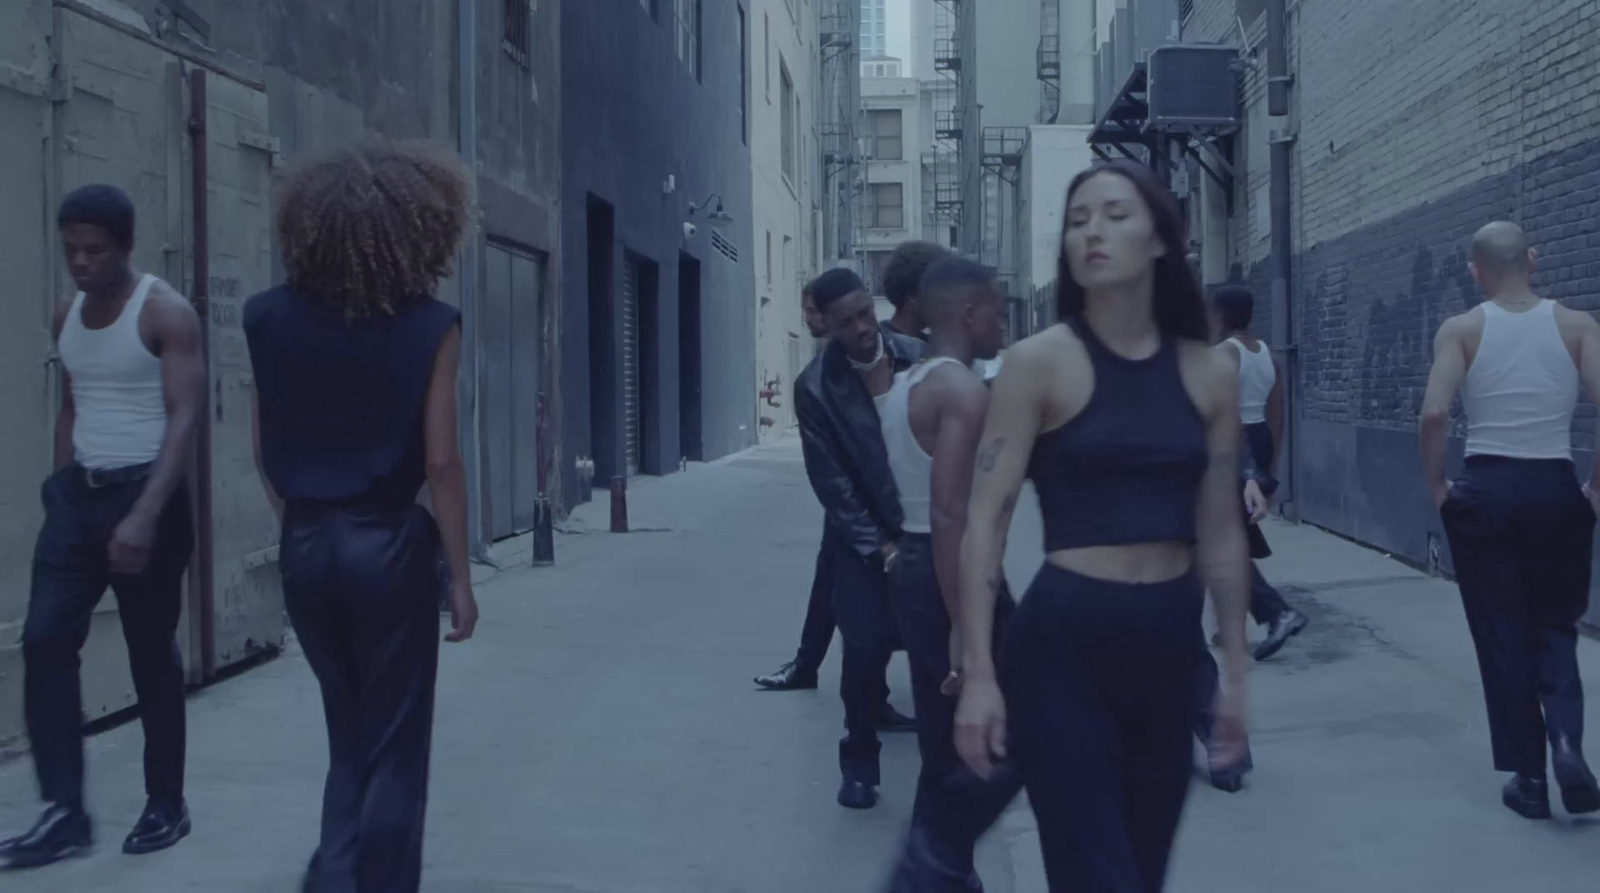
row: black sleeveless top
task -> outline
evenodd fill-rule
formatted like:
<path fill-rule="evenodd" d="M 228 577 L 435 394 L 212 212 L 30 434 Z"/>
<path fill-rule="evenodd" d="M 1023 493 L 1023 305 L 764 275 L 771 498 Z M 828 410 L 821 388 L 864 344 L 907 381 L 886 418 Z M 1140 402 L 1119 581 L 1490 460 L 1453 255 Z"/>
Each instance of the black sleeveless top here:
<path fill-rule="evenodd" d="M 1167 541 L 1194 542 L 1199 485 L 1210 459 L 1204 420 L 1185 389 L 1179 368 L 1177 343 L 1167 337 L 1153 356 L 1136 361 L 1114 354 L 1080 316 L 1065 321 L 1085 345 L 1094 370 L 1094 388 L 1087 405 L 1063 426 L 1041 434 L 1035 442 L 1029 465 L 1042 511 L 1046 551 L 1101 545 L 1117 545 Z"/>
<path fill-rule="evenodd" d="M 399 506 L 414 502 L 425 480 L 424 405 L 437 351 L 460 316 L 456 309 L 432 298 L 400 308 L 392 315 L 352 320 L 281 285 L 249 299 L 242 323 L 250 351 L 259 407 L 262 462 L 268 480 L 284 500 L 323 502 L 363 502 Z"/>

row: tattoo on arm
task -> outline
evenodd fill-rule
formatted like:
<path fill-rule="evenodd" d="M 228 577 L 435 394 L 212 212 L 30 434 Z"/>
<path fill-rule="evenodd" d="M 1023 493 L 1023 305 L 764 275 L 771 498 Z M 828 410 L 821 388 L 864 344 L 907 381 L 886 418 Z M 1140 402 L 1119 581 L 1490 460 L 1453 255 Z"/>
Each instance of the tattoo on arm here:
<path fill-rule="evenodd" d="M 978 470 L 982 472 L 991 472 L 995 468 L 998 456 L 1005 444 L 1005 437 L 996 437 L 992 442 L 978 453 L 976 463 Z"/>

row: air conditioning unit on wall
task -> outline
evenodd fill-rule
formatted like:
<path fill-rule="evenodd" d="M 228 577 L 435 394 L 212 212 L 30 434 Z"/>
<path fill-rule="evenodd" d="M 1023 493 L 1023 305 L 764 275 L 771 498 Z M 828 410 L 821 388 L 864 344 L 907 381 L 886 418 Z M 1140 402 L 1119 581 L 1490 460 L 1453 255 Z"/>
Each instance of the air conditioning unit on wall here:
<path fill-rule="evenodd" d="M 1191 127 L 1227 132 L 1237 128 L 1241 122 L 1238 95 L 1237 49 L 1230 46 L 1175 44 L 1156 48 L 1151 52 L 1148 63 L 1148 94 L 1149 126 L 1156 130 L 1182 130 Z"/>

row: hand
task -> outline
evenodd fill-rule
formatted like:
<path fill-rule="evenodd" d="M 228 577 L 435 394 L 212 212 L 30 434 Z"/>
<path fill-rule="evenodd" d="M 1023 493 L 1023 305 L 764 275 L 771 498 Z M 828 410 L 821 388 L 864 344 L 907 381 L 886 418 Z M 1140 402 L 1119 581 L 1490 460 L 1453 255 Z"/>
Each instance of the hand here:
<path fill-rule="evenodd" d="M 1591 486 L 1586 484 L 1582 489 L 1583 494 L 1588 501 L 1591 508 L 1595 513 L 1597 517 L 1600 517 L 1600 493 L 1597 493 Z"/>
<path fill-rule="evenodd" d="M 955 738 L 958 752 L 969 768 L 982 778 L 989 778 L 993 772 L 993 761 L 1006 758 L 1006 712 L 1003 697 L 997 683 L 991 674 L 985 674 L 984 678 L 971 678 L 963 680 L 955 716 Z"/>
<path fill-rule="evenodd" d="M 1442 507 L 1449 497 L 1451 490 L 1453 486 L 1453 482 L 1446 480 L 1430 486 L 1434 503 L 1437 509 Z"/>
<path fill-rule="evenodd" d="M 470 581 L 453 581 L 451 585 L 452 631 L 445 635 L 445 640 L 454 643 L 464 642 L 471 638 L 475 630 L 479 615 L 478 608 Z"/>
<path fill-rule="evenodd" d="M 1245 709 L 1245 685 L 1242 679 L 1220 689 L 1216 694 L 1211 741 L 1208 746 L 1210 768 L 1214 771 L 1222 771 L 1238 767 L 1248 755 L 1248 736 Z"/>
<path fill-rule="evenodd" d="M 108 556 L 112 571 L 119 574 L 132 575 L 142 573 L 146 567 L 156 538 L 156 520 L 137 514 L 130 513 L 115 528 L 108 546 Z"/>
<path fill-rule="evenodd" d="M 950 633 L 948 648 L 948 661 L 949 671 L 940 688 L 941 693 L 949 698 L 959 695 L 962 685 L 961 665 L 962 649 L 959 631 L 954 629 Z"/>
<path fill-rule="evenodd" d="M 1257 481 L 1252 479 L 1245 482 L 1244 489 L 1244 497 L 1245 507 L 1248 514 L 1247 524 L 1257 524 L 1266 518 L 1270 510 L 1271 502 L 1263 493 Z"/>
<path fill-rule="evenodd" d="M 882 556 L 883 566 L 886 573 L 891 572 L 898 558 L 899 552 L 898 547 L 893 543 L 885 543 L 880 549 L 880 555 Z"/>

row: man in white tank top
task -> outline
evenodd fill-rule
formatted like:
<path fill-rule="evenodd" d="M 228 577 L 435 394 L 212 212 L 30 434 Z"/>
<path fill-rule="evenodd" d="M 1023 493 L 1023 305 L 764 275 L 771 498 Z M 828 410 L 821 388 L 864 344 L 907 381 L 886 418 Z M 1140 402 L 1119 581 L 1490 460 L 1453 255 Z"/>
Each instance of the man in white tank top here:
<path fill-rule="evenodd" d="M 63 371 L 63 399 L 55 433 L 55 470 L 42 487 L 45 518 L 37 543 L 23 641 L 27 727 L 45 811 L 31 831 L 0 843 L 0 858 L 13 868 L 41 866 L 87 849 L 93 841 L 85 806 L 79 652 L 88 635 L 92 612 L 108 587 L 116 597 L 145 735 L 146 808 L 122 846 L 126 853 L 146 853 L 170 847 L 190 832 L 183 791 L 186 736 L 184 678 L 175 635 L 182 607 L 182 581 L 194 541 L 185 483 L 194 431 L 202 419 L 206 374 L 201 354 L 199 320 L 190 303 L 165 283 L 131 268 L 135 209 L 126 195 L 112 186 L 90 185 L 67 195 L 57 215 L 67 262 L 79 291 L 58 307 L 54 330 Z"/>
<path fill-rule="evenodd" d="M 1528 818 L 1548 818 L 1547 754 L 1568 813 L 1600 812 L 1600 789 L 1582 754 L 1583 696 L 1576 654 L 1577 622 L 1588 608 L 1596 497 L 1594 491 L 1600 456 L 1586 486 L 1580 487 L 1571 457 L 1570 430 L 1581 379 L 1592 400 L 1600 399 L 1600 326 L 1588 315 L 1539 298 L 1529 285 L 1536 258 L 1519 226 L 1499 221 L 1480 229 L 1472 245 L 1470 270 L 1488 298 L 1476 308 L 1444 321 L 1435 340 L 1433 364 L 1421 413 L 1421 447 L 1426 482 L 1441 513 L 1471 634 L 1478 654 L 1496 769 L 1513 774 L 1503 791 L 1504 805 Z M 1464 469 L 1453 483 L 1445 475 L 1451 405 L 1460 391 L 1467 419 Z"/>
<path fill-rule="evenodd" d="M 884 443 L 903 512 L 899 559 L 890 574 L 890 599 L 910 663 L 922 762 L 909 839 L 889 886 L 894 893 L 981 889 L 973 864 L 976 841 L 1001 814 L 1021 787 L 1015 772 L 980 780 L 962 761 L 954 744 L 954 713 L 959 673 L 952 672 L 962 651 L 953 631 L 957 607 L 959 554 L 978 447 L 990 392 L 972 364 L 997 356 L 1005 337 L 1005 304 L 991 268 L 951 256 L 930 266 L 919 287 L 921 311 L 931 331 L 925 360 L 896 376 L 879 413 Z M 996 631 L 1002 631 L 1012 603 L 1006 594 L 997 606 Z"/>
<path fill-rule="evenodd" d="M 1276 465 L 1281 449 L 1283 426 L 1283 401 L 1281 380 L 1268 348 L 1249 331 L 1253 319 L 1254 295 L 1244 286 L 1230 285 L 1219 288 L 1212 298 L 1222 338 L 1219 349 L 1236 356 L 1240 372 L 1240 403 L 1247 463 L 1245 490 L 1252 560 L 1272 554 L 1258 523 L 1270 510 L 1270 501 L 1276 486 Z M 1250 612 L 1256 623 L 1269 627 L 1266 637 L 1254 649 L 1255 660 L 1268 660 L 1308 625 L 1308 617 L 1291 608 L 1280 593 L 1265 578 L 1253 561 Z"/>

